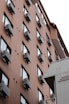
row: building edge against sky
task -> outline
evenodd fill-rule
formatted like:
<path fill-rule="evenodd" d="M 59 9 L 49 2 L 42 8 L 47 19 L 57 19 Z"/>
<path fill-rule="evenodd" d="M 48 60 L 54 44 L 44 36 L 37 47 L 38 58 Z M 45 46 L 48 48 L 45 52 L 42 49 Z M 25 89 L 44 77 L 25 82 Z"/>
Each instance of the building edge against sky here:
<path fill-rule="evenodd" d="M 0 49 L 0 104 L 44 104 L 48 103 L 49 104 L 55 104 L 55 99 L 53 100 L 52 96 L 51 96 L 53 92 L 51 93 L 50 89 L 46 82 L 44 81 L 43 76 L 43 75 L 46 71 L 52 62 L 57 61 L 55 60 L 60 60 L 64 58 L 69 57 L 69 54 L 64 43 L 57 27 L 54 23 L 51 23 L 42 5 L 40 0 L 21 0 L 21 2 L 18 0 L 13 1 L 9 0 L 2 0 L 0 4 Z"/>

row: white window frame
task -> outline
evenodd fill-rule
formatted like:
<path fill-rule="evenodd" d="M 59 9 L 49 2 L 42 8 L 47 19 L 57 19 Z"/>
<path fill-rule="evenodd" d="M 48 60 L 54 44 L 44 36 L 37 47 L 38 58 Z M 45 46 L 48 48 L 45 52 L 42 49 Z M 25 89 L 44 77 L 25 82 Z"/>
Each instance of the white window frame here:
<path fill-rule="evenodd" d="M 24 44 L 22 43 L 21 49 L 23 54 L 29 53 L 28 52 L 28 50 Z"/>
<path fill-rule="evenodd" d="M 5 41 L 3 40 L 5 39 L 0 38 L 1 44 L 0 42 L 0 47 L 2 52 L 6 50 L 9 54 L 10 52 L 10 50 L 7 45 Z"/>
<path fill-rule="evenodd" d="M 10 21 L 9 20 L 5 14 L 3 14 L 2 22 L 3 22 L 5 26 L 9 24 L 11 25 Z"/>
<path fill-rule="evenodd" d="M 41 53 L 40 49 L 37 47 L 37 55 L 39 56 Z"/>
<path fill-rule="evenodd" d="M 8 78 L 6 77 L 4 73 L 2 73 L 2 80 L 7 87 L 8 84 Z"/>
<path fill-rule="evenodd" d="M 36 28 L 36 34 L 37 38 L 41 36 L 38 30 Z"/>
<path fill-rule="evenodd" d="M 39 78 L 42 74 L 41 70 L 37 65 L 37 74 Z"/>
<path fill-rule="evenodd" d="M 52 55 L 51 54 L 48 48 L 47 51 L 47 55 L 48 57 Z"/>
<path fill-rule="evenodd" d="M 43 101 L 43 96 L 40 90 L 38 90 L 38 95 L 39 103 L 42 99 Z"/>
<path fill-rule="evenodd" d="M 39 20 L 39 18 L 36 13 L 36 20 L 38 23 Z"/>
<path fill-rule="evenodd" d="M 24 33 L 28 31 L 28 29 L 24 23 L 22 24 L 22 28 L 24 32 Z"/>
<path fill-rule="evenodd" d="M 25 6 L 23 8 L 24 15 L 26 15 L 28 13 L 29 14 Z"/>
<path fill-rule="evenodd" d="M 21 95 L 20 98 L 20 102 L 23 104 L 27 104 L 27 102 L 25 98 Z"/>
<path fill-rule="evenodd" d="M 27 78 L 28 78 L 28 74 L 24 68 L 24 67 L 21 66 L 21 76 L 23 80 Z"/>

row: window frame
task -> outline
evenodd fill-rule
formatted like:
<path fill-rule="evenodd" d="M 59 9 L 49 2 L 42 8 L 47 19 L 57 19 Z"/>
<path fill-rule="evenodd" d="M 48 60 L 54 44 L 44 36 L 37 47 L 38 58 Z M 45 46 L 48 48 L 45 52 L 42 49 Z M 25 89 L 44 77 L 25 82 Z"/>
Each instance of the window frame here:
<path fill-rule="evenodd" d="M 40 67 L 37 65 L 37 74 L 39 78 L 41 75 L 43 75 L 43 73 Z M 39 72 L 40 70 L 40 74 L 39 76 Z"/>
<path fill-rule="evenodd" d="M 9 24 L 9 25 L 11 25 L 12 29 L 13 29 L 13 25 L 12 23 L 8 17 L 5 12 L 3 13 L 2 21 L 4 23 L 4 26 L 5 26 Z M 5 24 L 6 21 L 8 21 L 8 24 Z M 6 19 L 7 19 L 7 20 Z"/>
<path fill-rule="evenodd" d="M 29 79 L 29 75 L 28 72 L 26 70 L 23 65 L 21 65 L 21 76 L 23 80 L 26 79 L 24 77 L 25 77 Z M 26 76 L 24 76 L 24 71 L 25 71 Z M 27 76 L 27 77 L 26 77 Z"/>
<path fill-rule="evenodd" d="M 27 47 L 24 43 L 23 41 L 22 43 L 22 51 L 23 55 L 26 53 L 28 53 L 30 56 L 30 52 Z M 24 47 L 25 47 L 27 52 L 25 52 L 24 51 Z"/>
<path fill-rule="evenodd" d="M 42 55 L 42 53 L 39 47 L 37 45 L 37 56 Z M 38 50 L 39 52 L 41 54 L 38 54 Z"/>
<path fill-rule="evenodd" d="M 38 88 L 38 100 L 39 102 L 43 100 L 44 100 L 44 96 L 40 89 Z M 40 96 L 39 93 L 41 94 Z M 40 97 L 41 96 L 41 99 Z"/>
<path fill-rule="evenodd" d="M 51 53 L 49 49 L 47 47 L 47 56 L 50 57 L 51 55 Z"/>
<path fill-rule="evenodd" d="M 41 37 L 41 35 L 37 28 L 36 29 L 36 34 L 37 38 L 40 37 Z"/>
<path fill-rule="evenodd" d="M 20 95 L 20 104 L 29 104 L 25 97 L 21 94 Z M 21 97 L 22 97 L 25 102 L 21 102 Z"/>
<path fill-rule="evenodd" d="M 1 77 L 0 75 L 1 79 L 0 77 L 0 83 L 3 82 L 4 82 L 5 85 L 8 86 L 9 86 L 9 79 L 5 73 L 1 70 L 1 67 L 0 69 L 0 73 Z M 3 78 L 7 79 L 5 80 L 1 78 Z M 5 82 L 6 80 L 8 82 Z"/>
<path fill-rule="evenodd" d="M 24 32 L 29 32 L 30 35 L 30 32 L 28 28 L 24 22 L 23 21 L 22 28 L 23 32 L 26 33 Z M 24 29 L 25 27 L 26 31 Z"/>
<path fill-rule="evenodd" d="M 7 43 L 1 35 L 0 37 L 0 49 L 1 47 L 1 42 L 3 41 L 5 43 L 6 47 L 6 49 L 4 49 L 11 54 L 11 49 Z M 1 50 L 2 52 L 2 49 Z M 4 51 L 4 50 L 3 49 L 3 51 Z M 10 51 L 8 51 L 8 50 L 9 50 Z"/>

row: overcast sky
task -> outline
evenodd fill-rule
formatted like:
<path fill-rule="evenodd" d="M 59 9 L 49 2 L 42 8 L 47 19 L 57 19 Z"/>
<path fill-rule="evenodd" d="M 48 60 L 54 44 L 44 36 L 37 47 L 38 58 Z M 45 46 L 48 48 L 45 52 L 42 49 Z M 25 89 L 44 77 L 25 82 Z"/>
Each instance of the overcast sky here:
<path fill-rule="evenodd" d="M 57 26 L 61 35 L 68 50 L 69 52 L 69 0 L 41 0 L 42 3 L 49 18 L 51 22 L 54 22 Z"/>

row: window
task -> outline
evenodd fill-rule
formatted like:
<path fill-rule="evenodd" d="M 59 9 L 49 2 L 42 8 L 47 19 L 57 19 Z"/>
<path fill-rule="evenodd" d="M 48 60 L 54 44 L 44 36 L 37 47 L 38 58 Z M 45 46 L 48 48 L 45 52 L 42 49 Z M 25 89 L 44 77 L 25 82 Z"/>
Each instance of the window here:
<path fill-rule="evenodd" d="M 35 5 L 40 15 L 42 13 L 40 8 L 38 4 L 36 2 Z"/>
<path fill-rule="evenodd" d="M 3 21 L 4 25 L 5 32 L 10 36 L 13 36 L 13 26 L 11 22 L 5 13 L 4 13 L 2 21 Z"/>
<path fill-rule="evenodd" d="M 27 53 L 31 54 L 30 53 L 28 49 L 24 43 L 22 43 L 22 50 L 23 54 Z"/>
<path fill-rule="evenodd" d="M 1 53 L 1 57 L 3 61 L 4 62 L 8 64 L 10 61 L 11 63 L 11 49 L 10 48 L 2 37 L 0 39 L 0 45 Z"/>
<path fill-rule="evenodd" d="M 25 0 L 26 3 L 29 7 L 31 5 L 31 1 L 29 0 Z"/>
<path fill-rule="evenodd" d="M 36 20 L 38 23 L 39 20 L 39 18 L 36 13 Z"/>
<path fill-rule="evenodd" d="M 51 54 L 48 48 L 47 49 L 47 53 L 48 57 L 52 55 Z"/>
<path fill-rule="evenodd" d="M 29 79 L 29 75 L 23 66 L 21 66 L 21 75 L 22 79 L 23 87 L 28 90 L 28 88 L 31 88 L 31 84 Z"/>
<path fill-rule="evenodd" d="M 46 32 L 46 37 L 48 45 L 51 46 L 52 43 L 50 38 L 49 37 L 47 33 Z"/>
<path fill-rule="evenodd" d="M 21 76 L 23 80 L 27 78 L 29 79 L 29 76 L 27 72 L 23 66 L 21 66 Z"/>
<path fill-rule="evenodd" d="M 44 97 L 40 90 L 38 88 L 38 96 L 39 102 L 45 99 L 44 98 Z"/>
<path fill-rule="evenodd" d="M 27 27 L 23 21 L 22 28 L 24 32 L 24 33 L 28 31 L 29 31 Z"/>
<path fill-rule="evenodd" d="M 24 32 L 24 35 L 26 39 L 27 40 L 31 40 L 30 33 L 27 27 L 23 21 L 22 28 Z"/>
<path fill-rule="evenodd" d="M 48 48 L 47 49 L 47 53 L 49 61 L 52 62 L 53 61 L 52 58 L 51 54 Z"/>
<path fill-rule="evenodd" d="M 43 74 L 40 68 L 39 67 L 38 65 L 37 67 L 37 73 L 39 78 L 42 74 Z"/>
<path fill-rule="evenodd" d="M 29 104 L 25 98 L 25 97 L 21 95 L 20 98 L 20 104 Z"/>
<path fill-rule="evenodd" d="M 56 100 L 56 97 L 51 88 L 50 89 L 50 97 L 53 102 Z"/>
<path fill-rule="evenodd" d="M 38 16 L 37 15 L 36 13 L 36 21 L 40 29 L 42 26 L 42 25 Z"/>
<path fill-rule="evenodd" d="M 31 62 L 30 55 L 30 53 L 28 49 L 23 42 L 22 47 L 23 57 L 26 63 L 29 64 L 27 63 Z"/>
<path fill-rule="evenodd" d="M 32 21 L 31 20 L 30 15 L 25 6 L 24 6 L 23 10 L 24 14 L 25 17 L 28 22 Z"/>
<path fill-rule="evenodd" d="M 9 80 L 7 76 L 0 70 L 0 83 L 3 82 L 4 82 L 4 83 L 7 87 L 9 83 Z"/>
<path fill-rule="evenodd" d="M 10 25 L 11 25 L 13 29 L 13 26 L 11 22 L 5 13 L 4 12 L 3 19 L 4 20 L 2 20 L 5 26 L 9 24 Z"/>
<path fill-rule="evenodd" d="M 38 55 L 42 54 L 39 48 L 37 46 L 37 55 L 40 56 Z"/>
<path fill-rule="evenodd" d="M 38 47 L 37 45 L 37 55 L 40 62 L 41 64 L 44 60 L 42 53 Z"/>
<path fill-rule="evenodd" d="M 13 2 L 11 1 L 13 0 L 6 0 L 7 4 L 7 7 L 9 11 L 11 14 L 15 14 L 15 6 Z"/>
<path fill-rule="evenodd" d="M 0 47 L 2 52 L 6 50 L 7 52 L 11 54 L 11 49 L 10 48 L 2 37 L 0 39 Z"/>
<path fill-rule="evenodd" d="M 43 19 L 45 26 L 47 23 L 47 22 L 44 16 L 43 15 Z"/>
<path fill-rule="evenodd" d="M 50 95 L 54 94 L 53 93 L 53 92 L 50 87 Z"/>
<path fill-rule="evenodd" d="M 9 86 L 9 81 L 8 77 L 4 74 L 2 70 L 0 68 L 0 97 L 6 98 L 6 96 L 9 96 L 9 91 L 8 84 Z"/>
<path fill-rule="evenodd" d="M 36 34 L 38 42 L 41 44 L 43 43 L 43 39 L 41 35 L 37 29 L 36 30 Z"/>
<path fill-rule="evenodd" d="M 38 30 L 36 28 L 36 34 L 37 38 L 40 37 L 40 34 Z"/>

